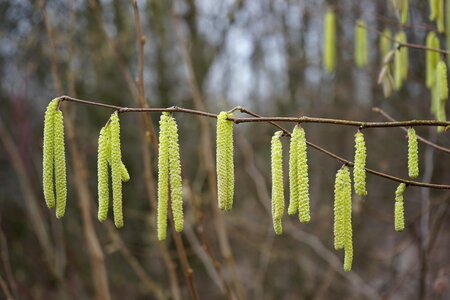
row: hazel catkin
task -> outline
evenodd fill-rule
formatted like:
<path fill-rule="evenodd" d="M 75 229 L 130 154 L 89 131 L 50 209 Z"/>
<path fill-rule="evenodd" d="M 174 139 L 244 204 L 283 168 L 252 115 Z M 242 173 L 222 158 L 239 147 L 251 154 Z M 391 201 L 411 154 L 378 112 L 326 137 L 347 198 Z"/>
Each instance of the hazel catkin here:
<path fill-rule="evenodd" d="M 361 68 L 367 65 L 368 60 L 368 56 L 367 29 L 366 29 L 364 20 L 360 19 L 361 20 L 357 20 L 355 27 L 355 43 L 354 47 L 355 57 L 355 62 L 357 67 Z"/>
<path fill-rule="evenodd" d="M 438 1 L 442 1 L 440 0 L 429 0 L 430 12 L 429 20 L 432 21 L 436 19 L 437 15 L 438 5 Z"/>
<path fill-rule="evenodd" d="M 335 69 L 336 59 L 336 18 L 334 13 L 332 9 L 328 8 L 325 15 L 324 26 L 324 36 L 323 45 L 324 65 L 325 69 L 328 73 L 332 73 Z"/>
<path fill-rule="evenodd" d="M 410 127 L 408 130 L 408 169 L 409 177 L 413 179 L 417 178 L 419 176 L 418 157 L 418 145 L 416 133 L 414 129 L 415 128 Z"/>
<path fill-rule="evenodd" d="M 55 175 L 56 201 L 56 217 L 59 219 L 63 217 L 65 213 L 67 194 L 66 167 L 65 151 L 64 134 L 63 113 L 59 110 L 57 110 L 54 115 L 54 153 Z"/>
<path fill-rule="evenodd" d="M 184 221 L 183 216 L 183 202 L 182 189 L 181 166 L 179 148 L 179 141 L 178 128 L 175 120 L 172 116 L 168 116 L 168 125 L 169 145 L 169 171 L 170 193 L 172 213 L 176 231 L 180 233 L 183 229 L 183 225 Z"/>
<path fill-rule="evenodd" d="M 306 137 L 305 132 L 303 128 L 299 127 L 298 129 L 299 133 L 298 146 L 298 162 L 299 194 L 299 199 L 298 201 L 299 205 L 298 209 L 299 213 L 299 218 L 300 222 L 305 223 L 309 223 L 310 219 L 310 209 L 309 186 L 308 166 L 307 159 L 307 152 Z"/>
<path fill-rule="evenodd" d="M 439 61 L 439 53 L 435 52 L 436 51 L 427 50 L 426 53 L 426 86 L 431 89 L 435 83 L 436 81 L 436 67 Z M 429 48 L 439 49 L 440 47 L 439 39 L 433 31 L 432 31 L 427 34 L 426 41 L 426 47 Z"/>
<path fill-rule="evenodd" d="M 394 226 L 396 231 L 399 232 L 403 231 L 405 226 L 404 219 L 404 203 L 403 194 L 406 188 L 406 187 L 405 183 L 401 183 L 397 188 L 395 194 L 395 200 L 394 221 Z"/>
<path fill-rule="evenodd" d="M 404 82 L 407 78 L 409 66 L 408 51 L 407 47 L 401 46 L 407 42 L 406 35 L 404 31 L 400 31 L 395 37 L 397 50 L 395 51 L 394 62 L 394 70 L 395 84 L 396 90 L 400 90 Z"/>
<path fill-rule="evenodd" d="M 234 194 L 234 173 L 233 150 L 233 122 L 226 119 L 233 116 L 225 112 L 221 112 L 217 117 L 216 156 L 217 181 L 218 193 L 218 205 L 221 210 L 230 211 L 232 207 Z"/>
<path fill-rule="evenodd" d="M 366 164 L 366 149 L 364 137 L 363 133 L 359 130 L 355 135 L 355 148 L 354 167 L 353 174 L 354 184 L 354 188 L 357 195 L 363 197 L 367 195 L 366 184 L 366 172 L 365 168 Z"/>
<path fill-rule="evenodd" d="M 438 0 L 437 3 L 436 16 L 437 28 L 439 33 L 444 33 L 445 31 L 445 25 L 444 16 L 445 12 L 444 7 L 444 0 Z"/>
<path fill-rule="evenodd" d="M 379 44 L 381 61 L 383 63 L 386 56 L 388 54 L 392 47 L 392 33 L 390 29 L 386 28 L 380 36 Z"/>
<path fill-rule="evenodd" d="M 46 201 L 47 206 L 51 209 L 55 207 L 55 199 L 53 177 L 54 179 L 54 117 L 60 100 L 57 98 L 51 101 L 48 105 L 45 113 L 44 122 L 43 155 L 43 183 L 44 197 Z"/>
<path fill-rule="evenodd" d="M 298 169 L 299 147 L 299 143 L 298 141 L 300 136 L 299 133 L 298 126 L 295 126 L 291 135 L 290 143 L 289 156 L 289 184 L 290 194 L 288 210 L 288 215 L 294 215 L 298 212 L 299 200 L 299 173 Z"/>
<path fill-rule="evenodd" d="M 167 212 L 168 208 L 169 188 L 169 150 L 168 113 L 162 113 L 161 117 L 159 122 L 160 126 L 158 160 L 158 194 L 157 217 L 157 230 L 158 240 L 165 240 L 167 232 Z"/>
<path fill-rule="evenodd" d="M 282 131 L 277 131 L 273 136 L 271 142 L 271 159 L 272 181 L 272 214 L 274 230 L 277 235 L 282 235 L 282 219 L 284 212 L 284 189 L 283 182 L 282 149 L 282 145 L 280 139 L 283 133 Z"/>
<path fill-rule="evenodd" d="M 344 167 L 340 168 L 336 175 L 334 189 L 334 227 L 333 225 L 334 231 L 334 246 L 336 250 L 343 249 L 344 245 L 344 201 L 343 197 L 344 185 L 344 177 L 343 175 L 344 171 Z"/>
<path fill-rule="evenodd" d="M 100 130 L 98 141 L 97 171 L 98 181 L 98 206 L 99 204 L 98 213 L 98 220 L 103 223 L 107 217 L 109 202 L 109 185 L 108 178 L 109 174 L 108 169 L 108 142 L 108 130 L 106 126 Z"/>
<path fill-rule="evenodd" d="M 111 115 L 109 127 L 110 127 L 111 164 L 112 185 L 113 199 L 113 207 L 114 223 L 117 228 L 122 228 L 124 224 L 123 222 L 122 199 L 122 192 L 121 157 L 120 132 L 120 123 L 117 111 Z"/>

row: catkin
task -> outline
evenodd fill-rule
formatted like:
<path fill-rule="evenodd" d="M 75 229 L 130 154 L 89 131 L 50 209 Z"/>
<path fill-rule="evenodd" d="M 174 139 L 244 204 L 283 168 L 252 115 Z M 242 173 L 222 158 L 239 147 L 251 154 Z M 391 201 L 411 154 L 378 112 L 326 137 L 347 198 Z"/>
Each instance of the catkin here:
<path fill-rule="evenodd" d="M 354 48 L 355 54 L 355 62 L 357 67 L 361 68 L 367 65 L 368 60 L 368 56 L 367 29 L 366 29 L 364 20 L 359 19 L 356 23 L 355 28 L 355 50 Z"/>
<path fill-rule="evenodd" d="M 280 139 L 283 132 L 278 130 L 273 136 L 271 142 L 271 158 L 272 180 L 272 213 L 274 230 L 277 235 L 282 235 L 282 222 L 281 222 L 284 212 L 284 194 L 283 177 L 282 154 L 282 145 Z"/>
<path fill-rule="evenodd" d="M 437 82 L 439 93 L 439 98 L 442 102 L 442 100 L 447 100 L 448 96 L 448 92 L 447 71 L 447 67 L 444 61 L 442 61 L 442 60 L 438 62 L 437 67 Z"/>
<path fill-rule="evenodd" d="M 98 181 L 98 206 L 99 204 L 98 213 L 98 220 L 103 223 L 106 220 L 108 211 L 109 201 L 108 164 L 108 142 L 108 130 L 106 126 L 101 129 L 99 136 L 98 143 L 97 171 Z"/>
<path fill-rule="evenodd" d="M 445 13 L 446 19 L 445 17 L 446 28 L 446 32 L 447 34 L 445 35 L 446 43 L 446 49 L 450 49 L 450 0 L 446 0 L 445 7 L 446 11 Z M 450 55 L 447 55 L 447 64 L 450 64 Z"/>
<path fill-rule="evenodd" d="M 179 141 L 178 128 L 175 120 L 171 115 L 168 119 L 169 150 L 169 172 L 171 204 L 173 218 L 175 226 L 175 230 L 180 233 L 183 229 L 183 206 L 182 189 L 181 166 L 179 148 Z"/>
<path fill-rule="evenodd" d="M 114 223 L 117 228 L 122 228 L 124 224 L 123 222 L 122 201 L 122 186 L 121 163 L 121 156 L 120 133 L 120 123 L 117 111 L 111 115 L 110 122 L 110 135 L 111 157 L 112 190 L 113 194 L 113 207 Z"/>
<path fill-rule="evenodd" d="M 445 32 L 445 28 L 444 13 L 445 13 L 444 8 L 444 0 L 438 0 L 436 13 L 437 13 L 436 17 L 437 27 L 439 33 L 443 33 Z"/>
<path fill-rule="evenodd" d="M 299 151 L 299 141 L 300 135 L 298 126 L 295 126 L 292 133 L 290 141 L 289 160 L 289 180 L 290 196 L 288 210 L 288 214 L 292 216 L 296 214 L 298 210 L 299 206 L 299 173 L 298 169 L 299 163 L 298 165 Z"/>
<path fill-rule="evenodd" d="M 310 209 L 309 186 L 308 166 L 307 159 L 307 149 L 305 132 L 303 128 L 299 127 L 298 154 L 298 162 L 299 194 L 299 199 L 298 201 L 299 205 L 298 209 L 299 213 L 299 218 L 300 222 L 305 223 L 309 223 L 310 219 Z"/>
<path fill-rule="evenodd" d="M 409 66 L 408 57 L 408 51 L 407 47 L 401 46 L 403 44 L 407 42 L 406 35 L 402 30 L 401 32 L 397 33 L 396 38 L 395 36 L 397 51 L 396 49 L 394 60 L 395 67 L 394 71 L 395 81 L 396 90 L 400 90 L 402 86 L 404 80 L 407 78 Z M 400 46 L 400 49 L 397 48 Z"/>
<path fill-rule="evenodd" d="M 168 113 L 163 113 L 160 118 L 159 124 L 160 124 L 159 146 L 158 157 L 158 196 L 157 219 L 157 230 L 158 240 L 165 240 L 166 236 L 167 228 L 167 212 L 168 208 L 169 188 L 168 179 L 169 181 L 169 150 Z"/>
<path fill-rule="evenodd" d="M 357 195 L 363 197 L 367 195 L 366 184 L 366 172 L 365 168 L 366 164 L 366 148 L 364 136 L 362 132 L 358 131 L 355 135 L 355 148 L 354 167 L 353 174 L 354 184 L 354 188 Z"/>
<path fill-rule="evenodd" d="M 344 245 L 344 201 L 343 197 L 344 183 L 343 179 L 344 167 L 340 168 L 336 175 L 334 189 L 334 246 L 336 250 L 343 249 Z"/>
<path fill-rule="evenodd" d="M 426 86 L 431 89 L 435 83 L 436 79 L 436 67 L 438 63 L 439 59 L 439 53 L 438 53 L 434 51 L 427 50 L 426 53 Z M 428 48 L 432 48 L 439 49 L 440 47 L 439 39 L 438 38 L 434 32 L 429 32 L 426 39 L 426 47 Z"/>
<path fill-rule="evenodd" d="M 55 175 L 56 197 L 56 217 L 59 219 L 63 217 L 65 213 L 67 194 L 66 169 L 65 149 L 64 136 L 63 114 L 60 110 L 56 110 L 54 117 L 54 153 Z"/>
<path fill-rule="evenodd" d="M 437 16 L 438 2 L 439 0 L 429 0 L 430 8 L 430 13 L 429 20 L 431 21 L 435 20 Z"/>
<path fill-rule="evenodd" d="M 233 122 L 226 119 L 233 117 L 232 115 L 222 111 L 217 118 L 217 129 L 216 144 L 217 142 L 216 155 L 217 181 L 218 189 L 218 205 L 221 210 L 230 211 L 232 207 L 234 194 L 234 174 L 233 151 Z"/>
<path fill-rule="evenodd" d="M 409 177 L 413 179 L 418 177 L 419 175 L 418 158 L 418 145 L 416 133 L 414 129 L 415 128 L 410 127 L 408 130 L 408 169 Z"/>
<path fill-rule="evenodd" d="M 43 153 L 43 184 L 44 196 L 47 205 L 50 209 L 54 208 L 55 204 L 54 183 L 53 184 L 54 170 L 54 117 L 60 100 L 57 98 L 51 101 L 48 105 L 45 113 L 44 124 L 44 130 Z"/>
<path fill-rule="evenodd" d="M 403 0 L 401 11 L 401 24 L 405 25 L 407 23 L 408 15 L 409 4 L 408 0 Z"/>
<path fill-rule="evenodd" d="M 403 194 L 406 188 L 406 184 L 402 183 L 397 187 L 397 189 L 395 193 L 395 203 L 394 220 L 394 224 L 395 230 L 399 232 L 404 230 L 405 225 L 404 220 L 404 205 Z"/>
<path fill-rule="evenodd" d="M 380 36 L 379 44 L 380 52 L 381 62 L 384 63 L 384 59 L 391 49 L 392 47 L 392 34 L 391 30 L 386 28 Z"/>
<path fill-rule="evenodd" d="M 335 70 L 336 58 L 336 18 L 334 13 L 332 9 L 328 7 L 326 14 L 325 13 L 324 30 L 323 52 L 324 58 L 324 67 L 327 72 L 331 73 Z"/>

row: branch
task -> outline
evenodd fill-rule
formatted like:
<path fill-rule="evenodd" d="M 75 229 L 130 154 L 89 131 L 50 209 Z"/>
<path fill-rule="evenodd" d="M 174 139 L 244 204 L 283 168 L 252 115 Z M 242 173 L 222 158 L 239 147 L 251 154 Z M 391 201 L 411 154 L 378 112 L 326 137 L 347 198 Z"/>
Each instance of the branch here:
<path fill-rule="evenodd" d="M 443 122 L 427 120 L 396 122 L 362 122 L 342 120 L 302 117 L 298 118 L 276 117 L 269 118 L 261 116 L 242 107 L 238 106 L 230 111 L 239 111 L 253 116 L 255 118 L 231 118 L 230 120 L 237 124 L 248 122 L 266 122 L 282 130 L 285 136 L 290 136 L 290 132 L 276 123 L 274 121 L 295 122 L 301 123 L 304 120 L 310 123 L 326 123 L 338 125 L 358 126 L 360 128 L 400 127 L 407 125 L 412 126 L 450 126 L 450 122 Z M 167 108 L 130 108 L 122 107 L 73 98 L 68 96 L 60 96 L 61 101 L 68 101 L 103 107 L 114 109 L 121 113 L 128 112 L 180 112 L 202 116 L 213 118 L 217 118 L 217 114 L 190 109 L 182 108 L 175 106 Z M 450 185 L 425 183 L 404 179 L 367 168 L 366 169 L 367 172 L 384 178 L 411 186 L 439 189 L 450 189 Z M 335 159 L 348 166 L 353 167 L 354 163 L 339 156 L 319 146 L 307 141 L 307 145 Z"/>

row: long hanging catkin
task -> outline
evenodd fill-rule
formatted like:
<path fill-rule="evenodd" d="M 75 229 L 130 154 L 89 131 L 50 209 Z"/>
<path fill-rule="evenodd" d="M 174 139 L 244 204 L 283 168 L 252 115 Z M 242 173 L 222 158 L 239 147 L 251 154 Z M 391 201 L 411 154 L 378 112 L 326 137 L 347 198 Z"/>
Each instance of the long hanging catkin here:
<path fill-rule="evenodd" d="M 426 86 L 431 89 L 435 83 L 436 79 L 436 67 L 439 60 L 439 53 L 438 53 L 434 51 L 427 50 L 426 53 Z M 426 39 L 426 47 L 428 48 L 432 48 L 439 49 L 440 47 L 439 40 L 434 32 L 429 32 Z"/>
<path fill-rule="evenodd" d="M 445 104 L 448 97 L 448 92 L 447 71 L 447 67 L 444 61 L 439 61 L 437 65 L 436 84 L 436 88 L 432 106 L 434 106 L 435 114 L 438 121 L 446 121 Z M 440 126 L 437 128 L 438 132 L 443 132 L 445 128 L 444 126 Z"/>
<path fill-rule="evenodd" d="M 436 19 L 437 15 L 438 5 L 438 1 L 441 1 L 439 0 L 429 0 L 430 8 L 430 13 L 429 20 L 432 21 Z"/>
<path fill-rule="evenodd" d="M 328 8 L 325 15 L 324 26 L 324 39 L 323 43 L 324 67 L 327 72 L 331 73 L 335 70 L 336 58 L 336 18 L 334 13 L 332 9 Z"/>
<path fill-rule="evenodd" d="M 310 209 L 309 186 L 308 166 L 307 159 L 307 149 L 305 132 L 303 128 L 299 127 L 298 129 L 299 133 L 298 148 L 298 167 L 299 189 L 299 205 L 298 209 L 299 213 L 299 218 L 300 222 L 305 223 L 309 223 L 310 219 Z"/>
<path fill-rule="evenodd" d="M 216 141 L 217 145 L 216 156 L 217 180 L 218 190 L 218 205 L 221 210 L 230 211 L 232 207 L 234 194 L 234 174 L 233 151 L 233 122 L 226 119 L 233 117 L 226 112 L 221 112 L 217 118 L 217 132 Z"/>
<path fill-rule="evenodd" d="M 367 196 L 366 183 L 366 172 L 365 168 L 366 164 L 366 149 L 364 136 L 362 132 L 358 131 L 355 135 L 355 148 L 354 167 L 353 171 L 354 187 L 356 194 L 362 197 Z"/>
<path fill-rule="evenodd" d="M 59 110 L 57 110 L 54 115 L 54 151 L 55 175 L 56 197 L 56 217 L 59 219 L 63 217 L 65 213 L 67 194 L 66 169 L 65 149 L 64 136 L 63 113 Z"/>
<path fill-rule="evenodd" d="M 284 212 L 284 194 L 283 177 L 282 154 L 282 146 L 280 138 L 283 133 L 282 131 L 277 131 L 273 136 L 271 142 L 271 158 L 272 180 L 272 213 L 274 230 L 277 235 L 282 235 L 282 219 Z"/>
<path fill-rule="evenodd" d="M 334 189 L 334 246 L 336 250 L 343 249 L 344 245 L 344 201 L 343 197 L 344 185 L 343 175 L 344 171 L 344 167 L 340 168 L 336 175 Z"/>
<path fill-rule="evenodd" d="M 112 185 L 113 197 L 113 207 L 114 223 L 117 228 L 122 228 L 124 224 L 123 222 L 122 201 L 122 192 L 121 157 L 120 132 L 120 123 L 117 111 L 111 115 L 109 128 L 110 127 L 111 162 Z"/>
<path fill-rule="evenodd" d="M 407 22 L 408 18 L 408 14 L 409 4 L 408 0 L 403 0 L 403 4 L 401 10 L 401 24 L 405 25 Z"/>
<path fill-rule="evenodd" d="M 366 29 L 364 20 L 360 19 L 361 20 L 357 20 L 355 27 L 355 46 L 354 44 L 355 50 L 354 48 L 355 56 L 355 62 L 357 67 L 361 68 L 367 65 L 368 59 L 368 52 L 367 33 L 367 29 Z"/>
<path fill-rule="evenodd" d="M 168 113 L 162 113 L 159 123 L 160 125 L 159 146 L 158 157 L 158 195 L 157 218 L 157 230 L 158 240 L 165 240 L 166 236 L 167 228 L 167 215 L 169 192 L 169 186 L 168 182 L 169 178 L 169 143 L 168 120 L 169 118 Z"/>
<path fill-rule="evenodd" d="M 406 35 L 403 31 L 398 32 L 395 38 L 396 44 L 397 49 L 395 53 L 394 62 L 395 66 L 394 71 L 395 82 L 396 90 L 400 90 L 405 79 L 407 78 L 409 66 L 408 51 L 407 47 L 401 46 L 403 44 L 407 42 Z"/>
<path fill-rule="evenodd" d="M 99 204 L 98 213 L 98 220 L 103 223 L 106 220 L 108 211 L 109 201 L 108 164 L 108 155 L 109 157 L 108 148 L 108 135 L 109 128 L 108 130 L 106 126 L 101 129 L 99 136 L 98 143 L 97 171 L 98 181 L 98 206 Z"/>
<path fill-rule="evenodd" d="M 181 166 L 179 148 L 179 141 L 178 128 L 175 120 L 171 115 L 168 119 L 169 151 L 169 167 L 170 189 L 171 203 L 172 213 L 176 231 L 180 233 L 183 229 L 183 206 L 182 189 Z"/>
<path fill-rule="evenodd" d="M 418 146 L 417 137 L 414 128 L 410 127 L 408 130 L 408 169 L 409 177 L 413 179 L 418 177 L 419 175 L 418 158 Z"/>
<path fill-rule="evenodd" d="M 395 203 L 394 220 L 394 224 L 395 230 L 399 232 L 403 231 L 405 226 L 404 221 L 404 205 L 403 194 L 406 188 L 406 184 L 402 183 L 397 187 L 397 189 L 395 193 Z"/>
<path fill-rule="evenodd" d="M 47 206 L 51 209 L 55 207 L 55 199 L 53 178 L 54 176 L 54 117 L 60 100 L 57 98 L 51 101 L 48 105 L 45 113 L 44 124 L 44 130 L 43 153 L 43 185 L 44 195 L 46 202 Z"/>
<path fill-rule="evenodd" d="M 445 25 L 444 16 L 445 12 L 444 7 L 444 0 L 438 0 L 437 7 L 437 14 L 436 19 L 438 32 L 440 33 L 444 33 L 445 31 Z"/>
<path fill-rule="evenodd" d="M 298 166 L 299 166 L 298 162 L 299 158 L 299 142 L 300 134 L 298 126 L 295 126 L 292 133 L 290 141 L 289 158 L 289 180 L 290 196 L 288 210 L 288 215 L 294 215 L 297 213 L 299 206 L 299 180 L 300 182 L 299 175 Z"/>

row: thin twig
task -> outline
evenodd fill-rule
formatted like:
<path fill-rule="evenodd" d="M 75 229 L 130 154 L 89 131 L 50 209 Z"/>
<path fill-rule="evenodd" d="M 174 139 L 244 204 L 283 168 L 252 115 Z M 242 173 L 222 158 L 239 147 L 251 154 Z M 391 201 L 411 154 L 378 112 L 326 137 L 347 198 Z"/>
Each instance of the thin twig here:
<path fill-rule="evenodd" d="M 438 150 L 448 153 L 450 153 L 450 149 L 436 144 L 424 138 L 419 135 L 416 135 L 418 140 L 419 140 L 428 145 Z M 373 107 L 372 110 L 373 111 L 379 113 L 384 117 L 390 121 L 393 122 L 397 122 L 397 120 L 393 118 L 387 113 L 383 110 L 377 107 Z M 408 132 L 408 129 L 405 127 L 401 127 L 402 130 L 406 132 Z"/>
<path fill-rule="evenodd" d="M 217 118 L 216 114 L 195 110 L 182 108 L 174 106 L 169 108 L 127 108 L 110 105 L 88 101 L 82 100 L 67 96 L 61 96 L 61 100 L 76 102 L 103 107 L 112 108 L 122 112 L 127 112 L 131 111 L 136 112 L 162 112 L 166 111 L 171 112 L 179 112 L 203 116 L 213 118 Z M 311 119 L 315 119 L 316 123 L 327 123 L 336 124 L 329 121 L 339 121 L 339 124 L 349 122 L 345 125 L 354 126 L 360 125 L 359 128 L 367 128 L 371 127 L 375 128 L 388 127 L 402 127 L 406 123 L 411 125 L 413 123 L 417 126 L 450 126 L 450 122 L 442 122 L 427 120 L 410 121 L 400 122 L 361 122 L 342 120 L 338 120 L 318 118 L 308 118 Z M 294 118 L 265 118 L 249 110 L 242 107 L 236 107 L 235 110 L 239 110 L 254 117 L 255 118 L 231 118 L 236 124 L 243 123 L 238 121 L 246 120 L 256 122 L 266 122 L 282 130 L 286 136 L 290 136 L 290 132 L 274 122 L 277 120 L 294 119 L 288 122 L 295 122 L 306 117 Z M 450 189 L 450 185 L 425 183 L 404 179 L 367 168 L 366 169 L 367 172 L 384 178 L 411 186 L 440 189 Z M 345 159 L 319 146 L 307 141 L 307 145 L 351 167 L 354 166 L 353 162 Z M 385 126 L 381 126 L 381 124 L 385 124 Z"/>

